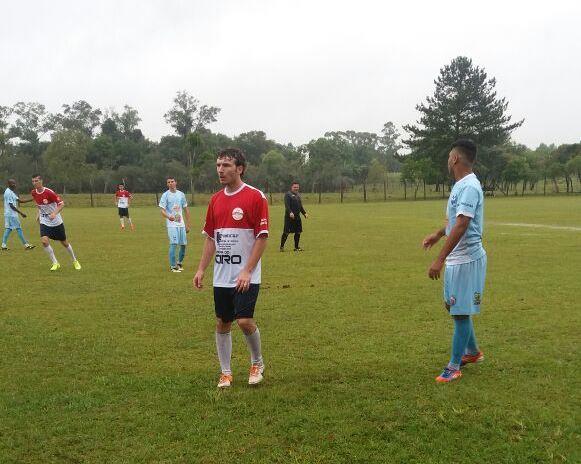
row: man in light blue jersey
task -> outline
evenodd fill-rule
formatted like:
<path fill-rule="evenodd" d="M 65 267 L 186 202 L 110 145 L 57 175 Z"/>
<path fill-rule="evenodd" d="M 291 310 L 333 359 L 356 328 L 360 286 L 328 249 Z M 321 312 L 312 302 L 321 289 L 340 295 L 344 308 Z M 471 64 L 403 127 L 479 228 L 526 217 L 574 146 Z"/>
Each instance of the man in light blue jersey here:
<path fill-rule="evenodd" d="M 473 171 L 477 149 L 475 143 L 468 139 L 460 139 L 452 145 L 448 160 L 448 168 L 456 182 L 450 194 L 447 206 L 447 221 L 446 226 L 427 236 L 421 245 L 428 250 L 446 234 L 447 239 L 438 256 L 431 265 L 427 275 L 432 279 L 439 279 L 442 268 L 446 265 L 444 284 L 444 303 L 454 321 L 454 331 L 450 361 L 435 381 L 443 383 L 450 382 L 463 376 L 460 367 L 468 363 L 476 363 L 484 360 L 484 354 L 479 350 L 475 336 L 472 316 L 479 313 L 484 289 L 487 261 L 486 253 L 482 245 L 483 222 L 484 216 L 483 203 L 484 197 L 480 183 Z"/>
<path fill-rule="evenodd" d="M 177 189 L 177 183 L 174 177 L 167 177 L 167 183 L 168 189 L 162 196 L 159 203 L 162 215 L 166 220 L 169 240 L 170 244 L 169 249 L 170 272 L 182 272 L 187 242 L 186 234 L 190 231 L 190 213 L 187 204 L 185 194 Z M 176 262 L 176 250 L 179 246 L 179 253 Z"/>
<path fill-rule="evenodd" d="M 19 238 L 24 246 L 25 250 L 30 250 L 36 247 L 28 243 L 24 236 L 20 223 L 19 214 L 24 218 L 28 217 L 19 208 L 19 204 L 33 201 L 32 199 L 28 200 L 21 200 L 16 193 L 16 181 L 10 178 L 7 182 L 7 188 L 4 193 L 4 207 L 5 229 L 2 240 L 1 249 L 3 251 L 8 251 L 7 241 L 12 231 L 16 231 Z"/>

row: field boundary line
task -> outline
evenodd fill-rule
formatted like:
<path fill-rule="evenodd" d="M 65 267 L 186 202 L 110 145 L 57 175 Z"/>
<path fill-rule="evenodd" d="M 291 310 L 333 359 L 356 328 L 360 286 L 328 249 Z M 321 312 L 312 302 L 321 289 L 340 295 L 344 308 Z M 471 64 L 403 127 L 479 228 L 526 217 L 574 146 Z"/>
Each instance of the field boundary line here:
<path fill-rule="evenodd" d="M 493 222 L 488 223 L 492 225 L 509 226 L 519 227 L 536 228 L 543 228 L 548 229 L 559 230 L 576 231 L 581 232 L 581 227 L 571 226 L 548 225 L 544 224 L 522 223 L 517 223 Z"/>

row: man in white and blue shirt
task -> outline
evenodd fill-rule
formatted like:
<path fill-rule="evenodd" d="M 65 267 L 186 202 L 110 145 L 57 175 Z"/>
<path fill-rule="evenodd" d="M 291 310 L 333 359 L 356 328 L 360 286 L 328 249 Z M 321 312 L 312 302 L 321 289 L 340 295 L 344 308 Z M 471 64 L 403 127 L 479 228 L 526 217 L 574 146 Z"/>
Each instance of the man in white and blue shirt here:
<path fill-rule="evenodd" d="M 456 182 L 450 194 L 447 206 L 447 221 L 446 226 L 427 236 L 423 242 L 423 247 L 428 250 L 445 235 L 447 239 L 440 253 L 428 270 L 429 277 L 436 280 L 440 277 L 441 269 L 446 265 L 444 284 L 444 303 L 454 320 L 455 328 L 452 343 L 452 352 L 450 361 L 436 381 L 444 383 L 460 378 L 462 374 L 460 368 L 467 363 L 476 363 L 484 360 L 484 355 L 479 349 L 475 337 L 472 316 L 479 313 L 484 287 L 487 262 L 487 256 L 482 244 L 484 212 L 483 207 L 484 196 L 480 183 L 473 171 L 477 151 L 475 143 L 467 139 L 460 139 L 452 145 L 448 160 L 448 167 Z"/>
<path fill-rule="evenodd" d="M 20 223 L 19 214 L 24 218 L 28 217 L 19 208 L 19 204 L 32 201 L 32 199 L 28 200 L 21 200 L 16 193 L 16 181 L 10 178 L 7 182 L 7 187 L 4 193 L 4 208 L 5 230 L 2 239 L 1 250 L 4 251 L 8 250 L 7 241 L 12 231 L 16 231 L 16 233 L 27 251 L 36 247 L 28 243 L 24 236 Z"/>
<path fill-rule="evenodd" d="M 162 196 L 159 203 L 162 215 L 166 220 L 168 235 L 170 244 L 169 249 L 169 254 L 170 270 L 173 272 L 180 272 L 184 269 L 182 264 L 185 256 L 187 241 L 186 235 L 190 229 L 190 214 L 186 199 L 185 194 L 177 189 L 177 183 L 174 177 L 167 177 L 167 183 L 168 189 Z M 176 250 L 179 246 L 179 252 L 176 262 Z"/>

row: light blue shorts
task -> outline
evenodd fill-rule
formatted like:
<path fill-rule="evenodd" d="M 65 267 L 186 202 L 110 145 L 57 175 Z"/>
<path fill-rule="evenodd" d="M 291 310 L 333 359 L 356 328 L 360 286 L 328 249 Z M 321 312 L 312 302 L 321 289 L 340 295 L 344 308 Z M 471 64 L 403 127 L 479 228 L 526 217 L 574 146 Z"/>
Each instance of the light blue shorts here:
<path fill-rule="evenodd" d="M 167 227 L 168 233 L 169 241 L 171 245 L 187 245 L 186 231 L 184 227 Z"/>
<path fill-rule="evenodd" d="M 20 221 L 18 217 L 9 216 L 5 216 L 5 229 L 17 229 L 21 228 L 21 226 Z"/>
<path fill-rule="evenodd" d="M 468 315 L 479 314 L 485 283 L 487 263 L 487 256 L 485 255 L 478 259 L 478 260 L 463 264 L 446 266 L 444 282 L 444 300 L 446 304 L 450 306 L 450 315 Z"/>

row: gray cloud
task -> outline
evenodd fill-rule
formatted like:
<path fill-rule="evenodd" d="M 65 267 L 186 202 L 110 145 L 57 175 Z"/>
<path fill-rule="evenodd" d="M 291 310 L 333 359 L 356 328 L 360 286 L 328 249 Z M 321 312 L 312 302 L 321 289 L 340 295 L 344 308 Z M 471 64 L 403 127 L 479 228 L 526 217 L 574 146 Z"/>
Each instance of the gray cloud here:
<path fill-rule="evenodd" d="M 218 121 L 211 129 L 231 135 L 259 128 L 280 142 L 303 143 L 330 130 L 354 129 L 377 132 L 388 119 L 400 125 L 416 120 L 415 106 L 433 91 L 433 81 L 442 66 L 458 55 L 467 55 L 498 80 L 498 94 L 507 98 L 513 119 L 527 118 L 525 124 L 513 134 L 516 141 L 528 144 L 578 142 L 581 138 L 581 94 L 578 81 L 581 74 L 581 33 L 577 23 L 581 7 L 576 1 L 544 2 L 521 2 L 409 1 L 396 4 L 380 1 L 159 1 L 46 2 L 38 0 L 4 5 L 0 44 L 3 71 L 0 75 L 1 104 L 12 104 L 19 100 L 44 102 L 50 111 L 58 111 L 61 104 L 84 98 L 95 106 L 120 108 L 126 103 L 139 109 L 145 134 L 155 140 L 171 131 L 162 118 L 177 90 L 186 89 L 205 103 L 223 108 Z"/>

